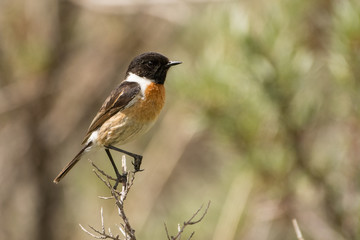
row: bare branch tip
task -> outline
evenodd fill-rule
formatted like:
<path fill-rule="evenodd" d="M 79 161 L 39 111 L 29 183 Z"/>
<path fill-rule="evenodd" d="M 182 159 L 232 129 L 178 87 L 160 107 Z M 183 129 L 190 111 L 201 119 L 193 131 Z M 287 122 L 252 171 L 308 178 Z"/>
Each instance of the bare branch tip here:
<path fill-rule="evenodd" d="M 192 232 L 188 239 L 189 240 L 194 236 L 195 232 Z"/>
<path fill-rule="evenodd" d="M 167 237 L 168 240 L 172 240 L 171 239 L 169 235 L 168 229 L 166 224 L 164 221 L 164 225 Z"/>
<path fill-rule="evenodd" d="M 193 225 L 199 223 L 205 216 L 210 206 L 211 201 L 209 201 L 206 207 L 204 212 L 198 220 L 194 221 L 192 221 L 199 213 L 203 207 L 203 205 L 201 205 L 199 209 L 190 217 L 190 219 L 185 222 L 183 222 L 183 225 L 178 224 L 178 231 L 176 236 L 171 236 L 169 235 L 167 227 L 165 223 L 164 222 L 165 229 L 167 236 L 168 240 L 180 240 L 181 236 L 185 229 L 188 225 Z M 192 232 L 189 237 L 188 240 L 192 238 L 194 236 L 195 232 Z"/>
<path fill-rule="evenodd" d="M 292 223 L 296 234 L 297 239 L 300 240 L 304 240 L 304 239 L 302 235 L 301 231 L 296 219 L 294 219 L 296 218 L 292 219 Z"/>

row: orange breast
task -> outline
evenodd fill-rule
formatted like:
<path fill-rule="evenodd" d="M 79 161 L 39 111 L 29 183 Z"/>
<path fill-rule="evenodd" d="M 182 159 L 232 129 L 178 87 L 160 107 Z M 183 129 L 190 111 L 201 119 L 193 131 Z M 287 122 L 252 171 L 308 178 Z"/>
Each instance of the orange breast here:
<path fill-rule="evenodd" d="M 128 142 L 147 131 L 152 125 L 158 116 L 165 102 L 165 90 L 163 85 L 152 83 L 146 88 L 145 97 L 141 98 L 130 107 L 114 115 L 101 126 L 98 133 L 98 144 L 102 145 L 123 144 Z"/>
<path fill-rule="evenodd" d="M 122 111 L 125 115 L 137 121 L 144 122 L 150 122 L 155 120 L 158 116 L 165 103 L 165 90 L 164 85 L 160 84 L 151 83 L 145 90 L 145 97 L 138 100 L 134 105 L 129 108 Z"/>

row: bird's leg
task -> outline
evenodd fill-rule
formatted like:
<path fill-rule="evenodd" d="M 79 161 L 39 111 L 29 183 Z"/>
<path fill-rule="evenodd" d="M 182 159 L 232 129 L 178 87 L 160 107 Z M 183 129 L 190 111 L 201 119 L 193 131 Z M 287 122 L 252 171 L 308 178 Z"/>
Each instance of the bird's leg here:
<path fill-rule="evenodd" d="M 114 187 L 115 191 L 117 187 L 119 183 L 120 182 L 126 182 L 126 174 L 122 175 L 119 172 L 117 168 L 110 152 L 108 148 L 105 148 L 105 150 L 108 156 L 113 167 L 116 174 L 117 179 L 115 183 Z"/>
<path fill-rule="evenodd" d="M 142 171 L 143 171 L 140 167 L 141 165 L 143 156 L 123 150 L 119 148 L 117 148 L 111 145 L 107 146 L 104 146 L 108 149 L 111 149 L 128 155 L 134 158 L 134 161 L 132 163 L 134 167 L 135 171 L 135 172 Z"/>

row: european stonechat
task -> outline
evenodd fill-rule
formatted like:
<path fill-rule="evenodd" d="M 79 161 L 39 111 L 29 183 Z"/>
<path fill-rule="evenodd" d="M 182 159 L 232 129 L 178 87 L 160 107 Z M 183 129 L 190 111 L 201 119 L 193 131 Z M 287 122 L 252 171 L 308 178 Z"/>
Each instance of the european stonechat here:
<path fill-rule="evenodd" d="M 180 64 L 180 61 L 171 61 L 166 57 L 158 53 L 152 52 L 148 52 L 135 57 L 131 62 L 126 73 L 125 79 L 113 90 L 103 104 L 93 120 L 83 141 L 84 146 L 76 156 L 66 165 L 53 182 L 58 183 L 71 169 L 81 158 L 84 153 L 95 147 L 102 147 L 104 148 L 117 176 L 117 180 L 114 186 L 115 189 L 121 178 L 109 149 L 124 153 L 134 158 L 133 164 L 136 171 L 140 171 L 142 156 L 120 149 L 115 145 L 121 145 L 133 140 L 147 131 L 154 123 L 158 117 L 165 101 L 165 91 L 164 84 L 168 70 L 172 66 Z"/>

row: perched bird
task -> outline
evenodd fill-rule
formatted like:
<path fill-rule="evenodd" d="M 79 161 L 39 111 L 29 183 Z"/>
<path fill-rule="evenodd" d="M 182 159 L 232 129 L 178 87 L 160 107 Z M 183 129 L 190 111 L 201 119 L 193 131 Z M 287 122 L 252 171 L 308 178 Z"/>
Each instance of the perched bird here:
<path fill-rule="evenodd" d="M 171 61 L 166 57 L 158 53 L 152 52 L 148 52 L 135 57 L 131 62 L 126 73 L 125 79 L 115 88 L 107 98 L 94 118 L 82 143 L 84 146 L 80 151 L 63 169 L 54 180 L 53 183 L 58 183 L 72 168 L 81 158 L 84 153 L 95 147 L 102 147 L 104 148 L 117 176 L 117 180 L 114 186 L 115 189 L 121 178 L 121 177 L 110 152 L 112 150 L 124 153 L 134 158 L 133 164 L 136 171 L 140 171 L 142 156 L 121 149 L 115 146 L 124 144 L 135 139 L 147 131 L 154 123 L 158 117 L 165 101 L 165 91 L 164 84 L 168 70 L 172 66 L 180 64 L 180 61 Z"/>

